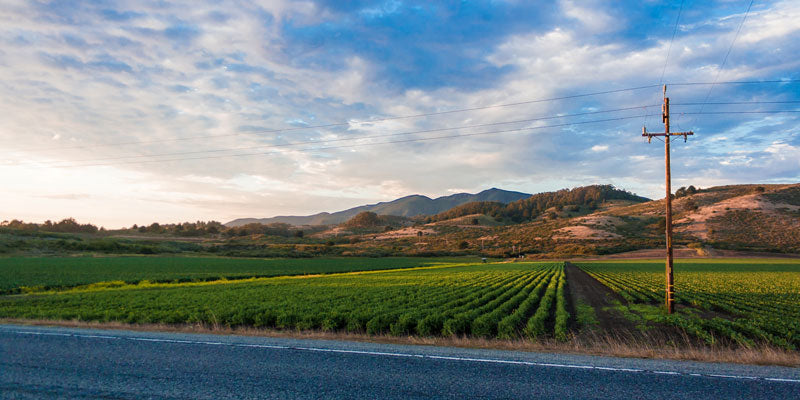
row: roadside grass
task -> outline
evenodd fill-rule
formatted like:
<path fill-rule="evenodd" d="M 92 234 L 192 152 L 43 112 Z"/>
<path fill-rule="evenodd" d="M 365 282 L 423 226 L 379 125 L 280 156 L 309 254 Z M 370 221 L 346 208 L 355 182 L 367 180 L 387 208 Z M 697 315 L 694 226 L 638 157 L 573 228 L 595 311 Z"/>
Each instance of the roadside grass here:
<path fill-rule="evenodd" d="M 800 367 L 800 353 L 765 345 L 749 348 L 697 345 L 687 334 L 678 341 L 667 343 L 658 343 L 648 334 L 633 336 L 617 336 L 596 332 L 578 337 L 571 335 L 567 341 L 560 341 L 552 338 L 534 341 L 524 340 L 505 340 L 459 336 L 437 337 L 378 335 L 349 332 L 330 332 L 315 330 L 282 330 L 248 327 L 230 327 L 222 325 L 196 324 L 129 324 L 118 322 L 90 322 L 74 320 L 59 321 L 0 318 L 0 323 L 9 324 L 142 331 L 213 334 L 321 340 L 336 340 L 432 346 L 493 349 L 498 350 L 560 353 L 648 359 L 665 359 L 689 361 L 730 363 L 737 364 Z"/>

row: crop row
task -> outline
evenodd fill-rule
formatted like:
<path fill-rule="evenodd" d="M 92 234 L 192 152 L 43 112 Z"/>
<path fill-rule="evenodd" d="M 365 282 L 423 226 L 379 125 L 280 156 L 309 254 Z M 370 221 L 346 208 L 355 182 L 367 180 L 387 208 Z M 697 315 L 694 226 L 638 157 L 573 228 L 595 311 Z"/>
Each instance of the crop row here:
<path fill-rule="evenodd" d="M 758 342 L 765 342 L 788 349 L 796 349 L 800 344 L 800 263 L 772 263 L 754 260 L 753 264 L 737 263 L 726 264 L 710 262 L 683 263 L 675 265 L 676 302 L 686 306 L 681 312 L 663 319 L 711 343 L 723 338 L 749 347 Z M 660 304 L 664 298 L 664 280 L 663 263 L 581 263 L 580 267 L 631 303 Z M 702 318 L 691 310 L 697 309 L 718 313 L 716 317 Z"/>
<path fill-rule="evenodd" d="M 104 282 L 119 281 L 134 283 L 146 280 L 151 282 L 192 281 L 208 281 L 222 279 L 238 279 L 256 277 L 270 277 L 290 275 L 339 273 L 345 272 L 394 269 L 435 265 L 458 262 L 454 259 L 403 257 L 364 258 L 260 259 L 213 257 L 142 256 L 89 257 L 0 257 L 0 294 L 27 292 L 48 289 L 61 289 Z M 475 262 L 474 257 L 460 262 Z"/>
<path fill-rule="evenodd" d="M 551 337 L 566 340 L 569 315 L 566 310 L 565 289 L 566 281 L 563 264 L 549 263 L 446 265 L 432 268 L 321 276 L 263 278 L 253 281 L 198 285 L 176 283 L 159 287 L 122 287 L 86 292 L 77 290 L 47 294 L 16 296 L 0 296 L 0 317 L 43 319 L 74 319 L 92 321 L 119 321 L 133 323 L 207 324 L 217 326 L 248 326 L 278 329 L 356 332 L 378 335 L 469 336 L 506 339 Z"/>

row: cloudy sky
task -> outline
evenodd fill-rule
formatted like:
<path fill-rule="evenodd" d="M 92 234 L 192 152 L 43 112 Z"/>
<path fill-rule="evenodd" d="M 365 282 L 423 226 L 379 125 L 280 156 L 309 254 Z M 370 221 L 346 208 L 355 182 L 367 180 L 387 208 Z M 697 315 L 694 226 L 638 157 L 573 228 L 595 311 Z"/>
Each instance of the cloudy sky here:
<path fill-rule="evenodd" d="M 533 193 L 604 182 L 653 198 L 663 198 L 663 143 L 643 140 L 640 127 L 663 131 L 660 117 L 661 83 L 669 83 L 673 130 L 693 130 L 697 135 L 673 147 L 673 186 L 800 182 L 800 15 L 799 1 L 755 1 L 748 13 L 749 1 L 554 1 L 420 2 L 406 1 L 32 1 L 0 0 L 0 181 L 0 220 L 16 218 L 37 222 L 71 217 L 111 228 L 135 224 L 305 214 L 336 210 L 417 193 L 433 197 L 496 187 Z M 732 81 L 773 81 L 768 83 L 728 84 Z"/>

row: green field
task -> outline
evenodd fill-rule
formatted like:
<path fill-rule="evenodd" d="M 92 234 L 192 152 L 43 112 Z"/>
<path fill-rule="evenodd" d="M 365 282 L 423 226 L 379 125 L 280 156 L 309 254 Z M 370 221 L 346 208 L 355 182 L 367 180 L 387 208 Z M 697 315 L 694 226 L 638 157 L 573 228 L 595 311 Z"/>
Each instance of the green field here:
<path fill-rule="evenodd" d="M 139 323 L 202 324 L 209 326 L 246 326 L 290 330 L 313 330 L 397 335 L 452 336 L 537 340 L 545 337 L 564 341 L 582 332 L 582 318 L 573 318 L 568 311 L 574 308 L 591 320 L 595 316 L 586 304 L 569 305 L 570 289 L 563 263 L 477 263 L 472 259 L 411 258 L 254 259 L 250 258 L 132 257 L 0 258 L 0 318 L 15 318 Z M 707 343 L 751 347 L 766 343 L 792 351 L 800 347 L 800 260 L 717 259 L 676 261 L 675 272 L 677 312 L 670 316 L 663 311 L 664 261 L 588 261 L 575 264 L 625 299 L 611 304 L 609 311 L 625 317 L 643 331 L 670 324 Z"/>
<path fill-rule="evenodd" d="M 419 258 L 407 257 L 361 258 L 257 259 L 210 257 L 163 257 L 141 256 L 97 257 L 84 256 L 80 257 L 10 257 L 0 258 L 0 294 L 4 294 L 65 288 L 102 282 L 120 281 L 128 283 L 136 283 L 143 280 L 153 282 L 232 279 L 289 275 L 316 274 L 415 267 L 453 262 L 476 262 L 478 258 Z"/>
<path fill-rule="evenodd" d="M 800 347 L 800 260 L 714 259 L 710 260 L 688 260 L 676 262 L 674 274 L 678 312 L 669 317 L 639 307 L 642 317 L 679 326 L 688 332 L 711 343 L 721 340 L 732 341 L 745 346 L 765 341 L 784 348 L 793 349 Z M 663 261 L 615 261 L 611 262 L 584 262 L 576 264 L 627 300 L 632 305 L 660 305 L 664 300 L 665 271 Z"/>
<path fill-rule="evenodd" d="M 468 335 L 491 338 L 554 337 L 566 340 L 568 315 L 565 308 L 563 263 L 506 263 L 502 264 L 454 264 L 430 268 L 321 276 L 264 278 L 244 281 L 201 283 L 145 284 L 109 288 L 88 288 L 45 294 L 0 297 L 0 317 L 40 319 L 75 319 L 89 321 L 120 321 L 134 323 L 202 323 L 212 325 L 265 327 L 283 329 L 308 329 L 402 335 Z"/>

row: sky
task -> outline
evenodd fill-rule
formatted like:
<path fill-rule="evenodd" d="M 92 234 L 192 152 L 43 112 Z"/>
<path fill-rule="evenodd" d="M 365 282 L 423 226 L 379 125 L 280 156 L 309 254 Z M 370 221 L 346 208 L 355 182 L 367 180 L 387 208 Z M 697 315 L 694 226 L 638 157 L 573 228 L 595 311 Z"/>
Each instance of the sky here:
<path fill-rule="evenodd" d="M 660 114 L 663 82 L 671 103 L 671 131 L 694 131 L 688 141 L 672 141 L 673 187 L 800 182 L 800 1 L 756 1 L 714 1 L 386 1 L 0 1 L 0 182 L 0 221 L 14 219 L 37 222 L 70 218 L 111 228 L 140 224 L 313 214 L 419 194 L 432 197 L 497 188 L 535 193 L 592 184 L 609 184 L 651 198 L 664 198 L 664 146 L 641 137 L 642 128 L 664 132 Z"/>

